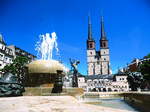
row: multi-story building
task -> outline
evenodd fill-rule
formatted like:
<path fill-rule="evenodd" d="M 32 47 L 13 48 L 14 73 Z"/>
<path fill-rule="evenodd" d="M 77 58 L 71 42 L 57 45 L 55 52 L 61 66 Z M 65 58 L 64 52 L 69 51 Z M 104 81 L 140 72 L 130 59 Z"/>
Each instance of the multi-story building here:
<path fill-rule="evenodd" d="M 89 16 L 88 25 L 88 31 L 87 48 L 87 59 L 88 71 L 88 75 L 106 75 L 110 74 L 110 58 L 109 53 L 108 40 L 106 36 L 106 34 L 104 28 L 104 21 L 102 16 L 101 18 L 101 31 L 100 42 L 99 40 L 100 44 L 100 50 L 97 51 L 96 48 L 96 43 L 92 35 L 92 26 L 91 21 Z"/>
<path fill-rule="evenodd" d="M 78 78 L 78 85 L 80 85 L 79 88 L 83 88 L 85 91 L 90 92 L 109 92 L 113 91 L 120 92 L 128 91 L 130 90 L 129 88 L 129 84 L 127 80 L 127 76 L 126 75 L 121 73 L 121 75 L 119 72 L 119 74 L 112 76 L 114 75 L 93 75 L 81 77 Z"/>
<path fill-rule="evenodd" d="M 37 57 L 33 55 L 17 47 L 13 45 L 7 46 L 7 45 L 4 40 L 1 34 L 0 35 L 0 69 L 1 69 L 5 66 L 12 63 L 12 60 L 16 58 L 18 56 L 26 56 L 29 60 L 29 62 L 35 59 Z"/>
<path fill-rule="evenodd" d="M 22 49 L 21 49 L 18 47 L 14 45 L 9 45 L 8 48 L 12 49 L 14 58 L 16 58 L 18 56 L 24 56 L 28 58 L 29 59 L 29 63 L 30 62 L 36 58 L 36 56 L 35 56 L 30 53 L 29 53 L 26 51 Z"/>
<path fill-rule="evenodd" d="M 104 27 L 104 20 L 102 16 L 101 19 L 101 35 L 99 41 L 99 45 L 100 49 L 98 50 L 96 50 L 96 43 L 92 35 L 92 26 L 91 21 L 89 16 L 88 21 L 88 31 L 87 48 L 87 63 L 88 67 L 87 72 L 88 70 L 87 76 L 83 77 L 78 77 L 78 83 L 79 87 L 80 87 L 87 91 L 129 91 L 129 85 L 127 80 L 127 76 L 125 74 L 121 74 L 115 75 L 115 77 L 111 74 L 110 63 L 110 56 L 108 43 L 108 39 L 107 39 Z"/>
<path fill-rule="evenodd" d="M 8 48 L 2 37 L 1 33 L 0 36 L 0 69 L 1 69 L 6 65 L 12 63 L 13 57 L 13 53 L 12 49 Z"/>

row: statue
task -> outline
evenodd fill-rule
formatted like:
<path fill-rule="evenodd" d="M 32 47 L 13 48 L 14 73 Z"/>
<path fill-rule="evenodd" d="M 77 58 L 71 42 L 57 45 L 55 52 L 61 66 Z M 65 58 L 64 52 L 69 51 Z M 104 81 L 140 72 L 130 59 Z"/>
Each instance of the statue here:
<path fill-rule="evenodd" d="M 72 68 L 71 68 L 73 72 L 72 86 L 74 87 L 78 87 L 78 77 L 77 79 L 78 75 L 78 71 L 77 66 L 80 62 L 81 61 L 75 60 L 70 59 L 70 63 Z"/>
<path fill-rule="evenodd" d="M 25 90 L 23 85 L 18 81 L 18 77 L 14 75 L 11 73 L 5 73 L 3 77 L 1 78 L 0 79 L 0 97 L 4 97 L 15 96 L 22 96 L 22 94 Z"/>

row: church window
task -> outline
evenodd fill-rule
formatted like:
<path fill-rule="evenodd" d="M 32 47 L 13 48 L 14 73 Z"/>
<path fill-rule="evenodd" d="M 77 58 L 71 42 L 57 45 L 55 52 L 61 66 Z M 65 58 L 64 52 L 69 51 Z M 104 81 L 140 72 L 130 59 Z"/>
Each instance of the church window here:
<path fill-rule="evenodd" d="M 106 47 L 106 45 L 107 44 L 103 43 L 103 47 Z"/>
<path fill-rule="evenodd" d="M 106 58 L 103 59 L 106 60 Z"/>
<path fill-rule="evenodd" d="M 92 52 L 89 53 L 92 54 Z"/>
<path fill-rule="evenodd" d="M 92 42 L 90 45 L 90 48 L 93 48 Z"/>

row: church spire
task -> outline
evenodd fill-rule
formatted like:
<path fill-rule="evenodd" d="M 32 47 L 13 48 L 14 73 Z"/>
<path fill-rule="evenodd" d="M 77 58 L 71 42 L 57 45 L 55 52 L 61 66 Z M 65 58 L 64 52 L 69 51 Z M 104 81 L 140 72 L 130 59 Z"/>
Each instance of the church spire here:
<path fill-rule="evenodd" d="M 88 16 L 88 34 L 87 45 L 87 49 L 95 49 L 95 42 L 92 36 L 92 27 L 91 23 L 90 16 Z"/>
<path fill-rule="evenodd" d="M 104 25 L 104 19 L 102 15 L 101 17 L 101 40 L 107 40 L 106 37 L 106 35 Z"/>
<path fill-rule="evenodd" d="M 92 40 L 92 26 L 90 16 L 88 16 L 88 40 Z"/>
<path fill-rule="evenodd" d="M 108 48 L 108 40 L 107 40 L 105 31 L 104 26 L 104 20 L 102 15 L 101 18 L 101 32 L 100 45 L 101 48 Z"/>

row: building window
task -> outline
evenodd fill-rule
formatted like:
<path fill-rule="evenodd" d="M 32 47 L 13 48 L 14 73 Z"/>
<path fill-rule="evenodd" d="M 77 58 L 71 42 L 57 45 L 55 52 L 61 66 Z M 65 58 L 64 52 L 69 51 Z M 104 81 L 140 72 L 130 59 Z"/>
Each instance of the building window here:
<path fill-rule="evenodd" d="M 1 55 L 0 53 L 0 59 L 4 58 L 3 57 L 2 53 Z"/>
<path fill-rule="evenodd" d="M 92 43 L 89 45 L 91 49 L 92 47 L 93 49 L 93 44 Z"/>
<path fill-rule="evenodd" d="M 92 55 L 92 52 L 89 53 Z"/>
<path fill-rule="evenodd" d="M 6 56 L 5 58 L 5 62 L 6 62 L 8 58 Z"/>
<path fill-rule="evenodd" d="M 5 50 L 5 46 L 2 46 L 2 50 Z"/>
<path fill-rule="evenodd" d="M 106 47 L 106 45 L 107 44 L 103 43 L 103 47 Z"/>
<path fill-rule="evenodd" d="M 9 51 L 8 50 L 10 49 L 6 49 L 6 51 L 4 52 L 8 53 Z"/>

